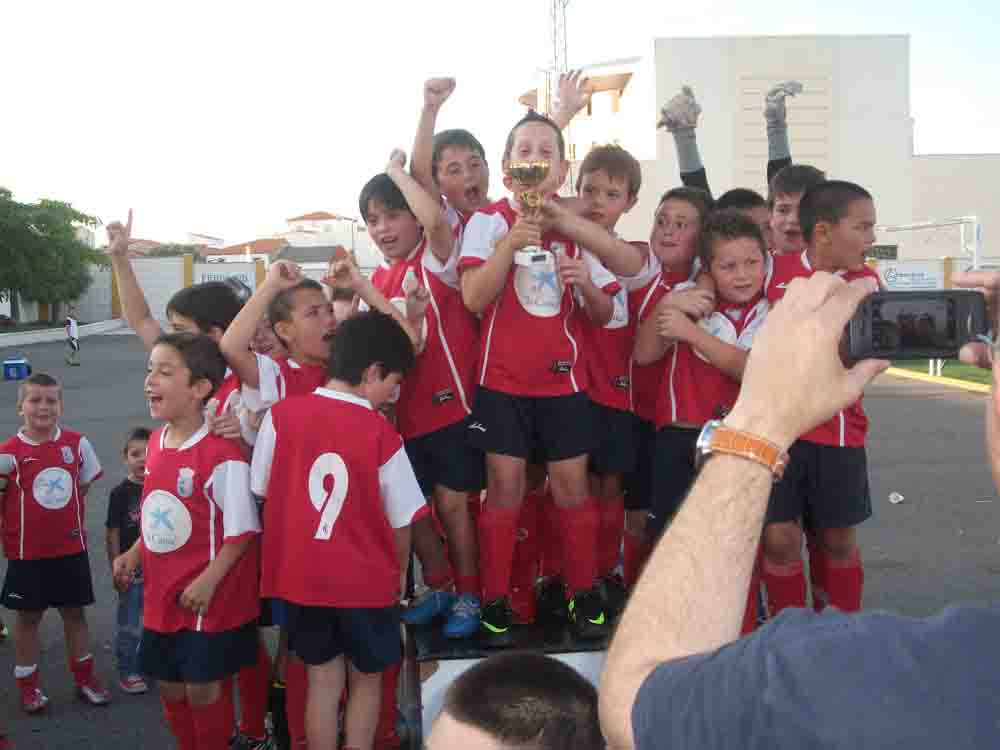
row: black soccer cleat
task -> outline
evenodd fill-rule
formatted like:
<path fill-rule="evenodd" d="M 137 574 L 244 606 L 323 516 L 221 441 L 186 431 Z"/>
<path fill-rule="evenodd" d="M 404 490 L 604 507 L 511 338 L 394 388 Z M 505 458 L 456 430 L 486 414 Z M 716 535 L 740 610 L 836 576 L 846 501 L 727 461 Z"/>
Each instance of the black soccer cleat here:
<path fill-rule="evenodd" d="M 579 592 L 573 596 L 568 605 L 570 628 L 575 637 L 587 640 L 593 640 L 607 637 L 610 631 L 610 624 L 606 615 L 599 591 L 595 588 Z"/>
<path fill-rule="evenodd" d="M 513 614 L 507 597 L 502 597 L 488 603 L 482 610 L 479 630 L 480 634 L 480 639 L 484 646 L 492 648 L 501 648 L 510 646 L 513 642 L 512 626 L 513 622 Z"/>

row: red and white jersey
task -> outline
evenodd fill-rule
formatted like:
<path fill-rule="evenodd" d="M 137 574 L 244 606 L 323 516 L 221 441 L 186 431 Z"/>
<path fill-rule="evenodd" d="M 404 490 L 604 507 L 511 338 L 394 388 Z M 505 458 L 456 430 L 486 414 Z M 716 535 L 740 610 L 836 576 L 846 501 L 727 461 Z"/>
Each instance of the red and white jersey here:
<path fill-rule="evenodd" d="M 382 264 L 371 274 L 372 285 L 405 314 L 405 293 L 402 287 L 407 272 L 412 270 L 430 296 L 423 328 L 424 346 L 413 369 L 407 373 L 401 385 L 396 410 L 398 427 L 404 439 L 408 440 L 454 424 L 470 416 L 479 344 L 479 322 L 464 305 L 459 288 L 457 270 L 458 248 L 457 243 L 448 262 L 443 264 L 430 249 L 425 238 L 407 258 L 393 264 Z"/>
<path fill-rule="evenodd" d="M 168 426 L 159 429 L 150 437 L 141 509 L 142 564 L 145 583 L 144 627 L 167 634 L 181 630 L 219 632 L 240 627 L 259 615 L 257 536 L 261 533 L 256 505 L 250 493 L 249 466 L 234 442 L 212 435 L 205 424 L 178 449 L 165 447 Z M 219 583 L 205 615 L 198 615 L 179 604 L 179 596 L 216 558 L 223 544 L 254 536 L 251 545 Z"/>
<path fill-rule="evenodd" d="M 864 447 L 868 426 L 868 419 L 864 411 L 861 397 L 856 402 L 840 412 L 830 420 L 802 436 L 801 439 L 820 444 L 843 447 Z M 814 272 L 805 250 L 799 254 L 771 255 L 765 280 L 765 292 L 771 307 L 784 296 L 787 285 L 794 279 L 800 277 L 810 277 Z M 870 277 L 878 281 L 877 273 L 865 265 L 862 269 L 851 271 L 838 271 L 837 274 L 848 281 L 860 278 Z"/>
<path fill-rule="evenodd" d="M 53 439 L 38 444 L 21 431 L 0 446 L 0 478 L 7 480 L 2 495 L 2 531 L 4 553 L 8 560 L 30 560 L 68 556 L 86 551 L 85 498 L 80 492 L 79 485 L 92 483 L 102 476 L 102 470 L 96 454 L 88 439 L 75 432 L 57 427 Z"/>
<path fill-rule="evenodd" d="M 257 390 L 246 386 L 242 388 L 242 398 L 245 405 L 253 411 L 260 411 L 291 395 L 304 395 L 323 385 L 329 380 L 325 366 L 303 365 L 288 357 L 272 358 L 266 355 L 256 354 L 259 384 Z"/>
<path fill-rule="evenodd" d="M 394 530 L 409 525 L 426 503 L 398 433 L 367 401 L 356 396 L 321 388 L 310 395 L 293 397 L 276 404 L 264 418 L 254 451 L 251 486 L 254 494 L 265 498 L 261 594 L 306 606 L 343 607 L 386 607 L 399 600 L 400 570 Z M 305 421 L 332 427 L 324 430 L 302 430 Z"/>
<path fill-rule="evenodd" d="M 537 397 L 558 396 L 587 390 L 583 324 L 585 313 L 577 296 L 562 284 L 557 268 L 557 254 L 563 253 L 572 258 L 582 258 L 587 262 L 591 278 L 597 287 L 611 296 L 621 288 L 615 277 L 588 252 L 566 237 L 550 232 L 542 236 L 542 255 L 549 256 L 543 263 L 527 265 L 513 263 L 500 294 L 486 309 L 482 318 L 480 359 L 476 383 L 487 388 L 513 395 Z M 459 270 L 482 265 L 492 255 L 496 242 L 509 232 L 516 220 L 516 214 L 508 199 L 502 199 L 473 215 L 465 228 L 459 262 Z"/>
<path fill-rule="evenodd" d="M 212 416 L 221 416 L 228 407 L 233 414 L 238 414 L 242 403 L 242 385 L 237 375 L 231 370 L 227 368 L 225 378 L 211 398 L 216 401 L 216 407 Z"/>
<path fill-rule="evenodd" d="M 700 426 L 709 420 L 723 418 L 734 404 L 741 384 L 710 363 L 703 354 L 686 342 L 678 342 L 669 349 L 665 358 L 666 368 L 657 406 L 657 429 L 673 424 Z M 761 296 L 745 305 L 736 305 L 720 302 L 712 313 L 698 322 L 699 326 L 715 337 L 729 344 L 747 350 L 751 348 L 754 336 L 766 318 L 769 307 L 767 300 Z"/>

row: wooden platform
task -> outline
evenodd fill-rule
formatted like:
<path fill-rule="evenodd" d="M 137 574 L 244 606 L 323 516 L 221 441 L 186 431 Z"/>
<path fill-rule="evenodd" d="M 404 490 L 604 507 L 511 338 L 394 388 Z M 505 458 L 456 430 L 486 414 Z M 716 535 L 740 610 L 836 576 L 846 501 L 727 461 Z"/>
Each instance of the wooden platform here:
<path fill-rule="evenodd" d="M 459 640 L 451 640 L 444 637 L 440 625 L 412 626 L 407 628 L 408 636 L 412 637 L 417 661 L 461 659 L 480 659 L 505 650 L 531 650 L 552 654 L 606 651 L 609 639 L 585 640 L 574 638 L 567 625 L 532 625 L 513 625 L 514 645 L 501 649 L 487 647 L 476 637 Z"/>

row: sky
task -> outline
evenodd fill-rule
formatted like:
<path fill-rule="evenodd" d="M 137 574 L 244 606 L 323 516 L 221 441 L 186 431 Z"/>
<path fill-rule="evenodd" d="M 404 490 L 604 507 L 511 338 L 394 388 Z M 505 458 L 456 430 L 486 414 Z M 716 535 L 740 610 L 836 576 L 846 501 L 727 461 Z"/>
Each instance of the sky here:
<path fill-rule="evenodd" d="M 366 180 L 383 169 L 393 147 L 410 148 L 427 76 L 452 75 L 458 88 L 441 113 L 438 126 L 473 129 L 496 164 L 508 129 L 523 111 L 516 97 L 537 85 L 536 70 L 548 62 L 547 0 L 382 2 L 233 2 L 226 0 L 131 2 L 5 2 L 0 19 L 5 61 L 0 92 L 0 185 L 12 190 L 17 200 L 60 199 L 109 223 L 135 209 L 134 237 L 183 242 L 188 231 L 212 234 L 232 245 L 281 230 L 286 218 L 318 209 L 358 217 L 357 195 Z M 836 4 L 811 0 L 705 0 L 671 4 L 634 0 L 571 0 L 566 11 L 570 65 L 649 54 L 654 37 L 777 34 L 909 34 L 911 38 L 911 103 L 917 153 L 1000 153 L 1000 4 L 995 0 L 883 0 L 841 0 Z"/>

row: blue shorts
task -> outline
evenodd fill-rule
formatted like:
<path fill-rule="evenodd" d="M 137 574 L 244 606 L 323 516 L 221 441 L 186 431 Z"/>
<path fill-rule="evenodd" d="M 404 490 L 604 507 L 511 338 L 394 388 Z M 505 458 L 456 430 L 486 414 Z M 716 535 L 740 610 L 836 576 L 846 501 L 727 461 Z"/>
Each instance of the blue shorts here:
<path fill-rule="evenodd" d="M 185 683 L 209 683 L 234 675 L 244 668 L 254 666 L 258 658 L 258 638 L 256 621 L 252 621 L 240 627 L 216 633 L 209 633 L 184 630 L 171 633 L 163 633 L 144 628 L 139 648 L 139 672 L 147 677 L 168 682 Z"/>
<path fill-rule="evenodd" d="M 322 665 L 342 655 L 349 660 L 357 670 L 366 673 L 382 672 L 388 667 L 401 661 L 402 655 L 399 609 L 395 606 L 383 608 L 344 608 L 303 606 L 288 602 L 288 648 L 308 665 Z"/>

